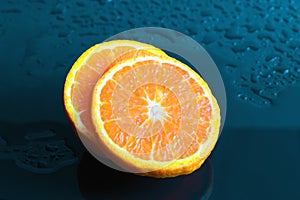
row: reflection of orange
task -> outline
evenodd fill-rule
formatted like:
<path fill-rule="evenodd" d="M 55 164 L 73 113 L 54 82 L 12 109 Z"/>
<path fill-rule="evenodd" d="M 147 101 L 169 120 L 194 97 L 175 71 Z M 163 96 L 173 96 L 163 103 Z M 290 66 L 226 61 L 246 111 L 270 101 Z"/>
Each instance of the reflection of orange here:
<path fill-rule="evenodd" d="M 199 75 L 186 65 L 168 56 L 158 49 L 146 44 L 128 41 L 112 41 L 92 48 L 84 53 L 74 65 L 67 77 L 64 95 L 66 110 L 79 132 L 97 141 L 93 148 L 93 154 L 103 155 L 103 151 L 121 168 L 128 171 L 156 177 L 168 177 L 190 173 L 201 166 L 212 150 L 217 140 L 220 122 L 220 114 L 218 105 L 209 88 Z M 119 49 L 114 54 L 112 49 Z M 98 146 L 101 151 L 97 150 Z"/>
<path fill-rule="evenodd" d="M 136 176 L 132 174 L 118 172 L 101 164 L 89 154 L 85 153 L 80 161 L 77 172 L 78 184 L 81 193 L 84 199 L 162 199 L 166 200 L 189 199 L 209 199 L 209 197 L 213 188 L 214 180 L 213 164 L 209 158 L 204 163 L 201 167 L 189 176 L 180 176 L 172 178 L 162 179 L 156 179 L 140 176 Z M 111 180 L 109 181 L 98 181 L 100 180 Z"/>

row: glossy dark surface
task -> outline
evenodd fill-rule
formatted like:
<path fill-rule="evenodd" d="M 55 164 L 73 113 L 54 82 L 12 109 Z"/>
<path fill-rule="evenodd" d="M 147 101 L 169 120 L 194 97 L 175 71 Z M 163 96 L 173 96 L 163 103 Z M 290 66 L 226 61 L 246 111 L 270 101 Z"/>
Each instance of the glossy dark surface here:
<path fill-rule="evenodd" d="M 105 166 L 100 163 L 78 145 L 74 147 L 75 141 L 69 145 L 76 153 L 81 158 L 77 161 L 52 172 L 42 174 L 38 171 L 32 172 L 25 168 L 20 168 L 10 160 L 0 160 L 0 191 L 1 199 L 58 199 L 62 198 L 83 199 L 217 199 L 228 199 L 232 200 L 249 199 L 300 199 L 300 193 L 298 189 L 300 177 L 300 135 L 299 131 L 271 130 L 228 129 L 225 128 L 213 153 L 201 168 L 190 175 L 167 179 L 157 179 L 119 172 Z M 66 134 L 72 134 L 71 130 L 66 129 Z"/>
<path fill-rule="evenodd" d="M 214 165 L 215 177 L 213 194 L 211 199 L 263 199 L 300 199 L 300 192 L 298 188 L 300 179 L 300 131 L 286 130 L 260 130 L 250 129 L 228 130 L 225 129 L 213 154 L 212 159 Z"/>

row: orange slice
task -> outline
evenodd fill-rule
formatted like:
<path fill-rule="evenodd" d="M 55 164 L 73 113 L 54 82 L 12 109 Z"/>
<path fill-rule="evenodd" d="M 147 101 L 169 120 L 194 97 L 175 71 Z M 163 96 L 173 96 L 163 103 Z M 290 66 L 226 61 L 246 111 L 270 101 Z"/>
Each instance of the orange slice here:
<path fill-rule="evenodd" d="M 109 161 L 105 155 L 105 151 L 95 138 L 96 133 L 92 122 L 91 113 L 91 105 L 93 89 L 98 80 L 110 67 L 112 62 L 114 61 L 123 54 L 127 52 L 134 52 L 140 49 L 144 49 L 155 54 L 165 55 L 165 53 L 159 49 L 147 44 L 134 41 L 124 40 L 116 40 L 114 41 L 104 42 L 93 46 L 84 52 L 76 61 L 67 75 L 64 87 L 64 106 L 66 114 L 74 129 L 79 137 L 90 153 L 100 160 L 104 160 L 105 165 L 115 165 Z M 117 165 L 113 168 L 119 169 Z"/>
<path fill-rule="evenodd" d="M 92 94 L 94 86 L 98 80 L 109 67 L 111 63 L 124 53 L 141 49 L 146 49 L 150 52 L 154 52 L 157 54 L 164 54 L 164 52 L 150 45 L 134 41 L 124 40 L 116 40 L 112 41 L 106 42 L 95 45 L 84 52 L 76 61 L 67 75 L 64 87 L 64 103 L 67 114 L 77 131 L 89 138 L 93 137 L 94 130 L 91 118 L 91 104 Z"/>
<path fill-rule="evenodd" d="M 184 174 L 188 174 L 199 168 L 212 151 L 218 138 L 220 123 L 220 111 L 216 100 L 204 80 L 188 66 L 172 58 L 160 53 L 154 53 L 141 49 L 134 52 L 125 53 L 113 62 L 109 70 L 99 79 L 94 87 L 91 110 L 91 117 L 96 133 L 95 137 L 106 153 L 118 166 L 127 171 L 155 177 L 172 177 Z"/>

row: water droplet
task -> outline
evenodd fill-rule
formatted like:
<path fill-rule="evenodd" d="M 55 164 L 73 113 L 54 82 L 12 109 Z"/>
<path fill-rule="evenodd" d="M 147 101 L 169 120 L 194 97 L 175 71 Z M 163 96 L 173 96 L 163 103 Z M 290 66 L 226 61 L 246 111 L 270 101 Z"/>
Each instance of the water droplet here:
<path fill-rule="evenodd" d="M 237 96 L 238 98 L 244 100 L 248 100 L 249 98 L 249 97 L 241 93 L 238 93 Z"/>
<path fill-rule="evenodd" d="M 231 74 L 236 72 L 237 70 L 237 66 L 232 64 L 228 64 L 224 66 L 225 70 L 229 73 Z"/>
<path fill-rule="evenodd" d="M 243 38 L 243 35 L 239 29 L 240 28 L 234 27 L 232 27 L 228 29 L 227 30 L 225 34 L 225 37 L 229 39 L 239 39 Z"/>
<path fill-rule="evenodd" d="M 287 74 L 291 71 L 289 69 L 285 69 L 283 73 L 283 74 Z"/>
<path fill-rule="evenodd" d="M 278 92 L 275 92 L 271 93 L 273 97 L 277 97 L 278 96 Z"/>
<path fill-rule="evenodd" d="M 259 91 L 259 95 L 263 95 L 265 90 L 264 89 L 260 89 Z"/>
<path fill-rule="evenodd" d="M 257 83 L 259 80 L 260 79 L 260 75 L 251 74 L 251 80 L 253 83 Z"/>
<path fill-rule="evenodd" d="M 268 62 L 277 62 L 275 61 L 279 62 L 281 58 L 280 56 L 276 55 L 270 55 L 266 56 L 265 60 Z"/>
<path fill-rule="evenodd" d="M 259 76 L 263 78 L 267 78 L 268 74 L 269 75 L 267 71 L 260 71 L 259 74 Z"/>
<path fill-rule="evenodd" d="M 204 44 L 209 44 L 214 42 L 218 40 L 218 35 L 213 33 L 209 33 L 205 35 L 202 41 Z"/>

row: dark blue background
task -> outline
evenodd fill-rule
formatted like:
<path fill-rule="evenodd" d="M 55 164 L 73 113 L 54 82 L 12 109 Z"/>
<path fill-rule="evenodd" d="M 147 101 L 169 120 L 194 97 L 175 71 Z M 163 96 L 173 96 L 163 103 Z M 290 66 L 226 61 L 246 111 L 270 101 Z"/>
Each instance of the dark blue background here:
<path fill-rule="evenodd" d="M 0 41 L 1 69 L 0 88 L 1 92 L 0 117 L 0 199 L 99 199 L 104 198 L 131 199 L 143 197 L 147 199 L 199 199 L 204 198 L 217 199 L 300 199 L 299 183 L 300 179 L 300 105 L 300 2 L 296 0 L 249 0 L 245 1 L 231 0 L 227 1 L 219 0 L 212 1 L 188 0 L 177 1 L 173 0 L 106 0 L 74 1 L 52 0 L 1 0 L 0 5 Z M 179 31 L 195 39 L 205 48 L 215 61 L 222 75 L 226 89 L 228 101 L 226 122 L 222 134 L 212 155 L 201 169 L 189 176 L 163 180 L 159 180 L 120 173 L 109 169 L 97 162 L 85 151 L 80 142 L 74 135 L 63 111 L 62 96 L 64 80 L 69 69 L 80 54 L 94 44 L 98 43 L 115 34 L 129 29 L 147 26 L 164 27 Z"/>

